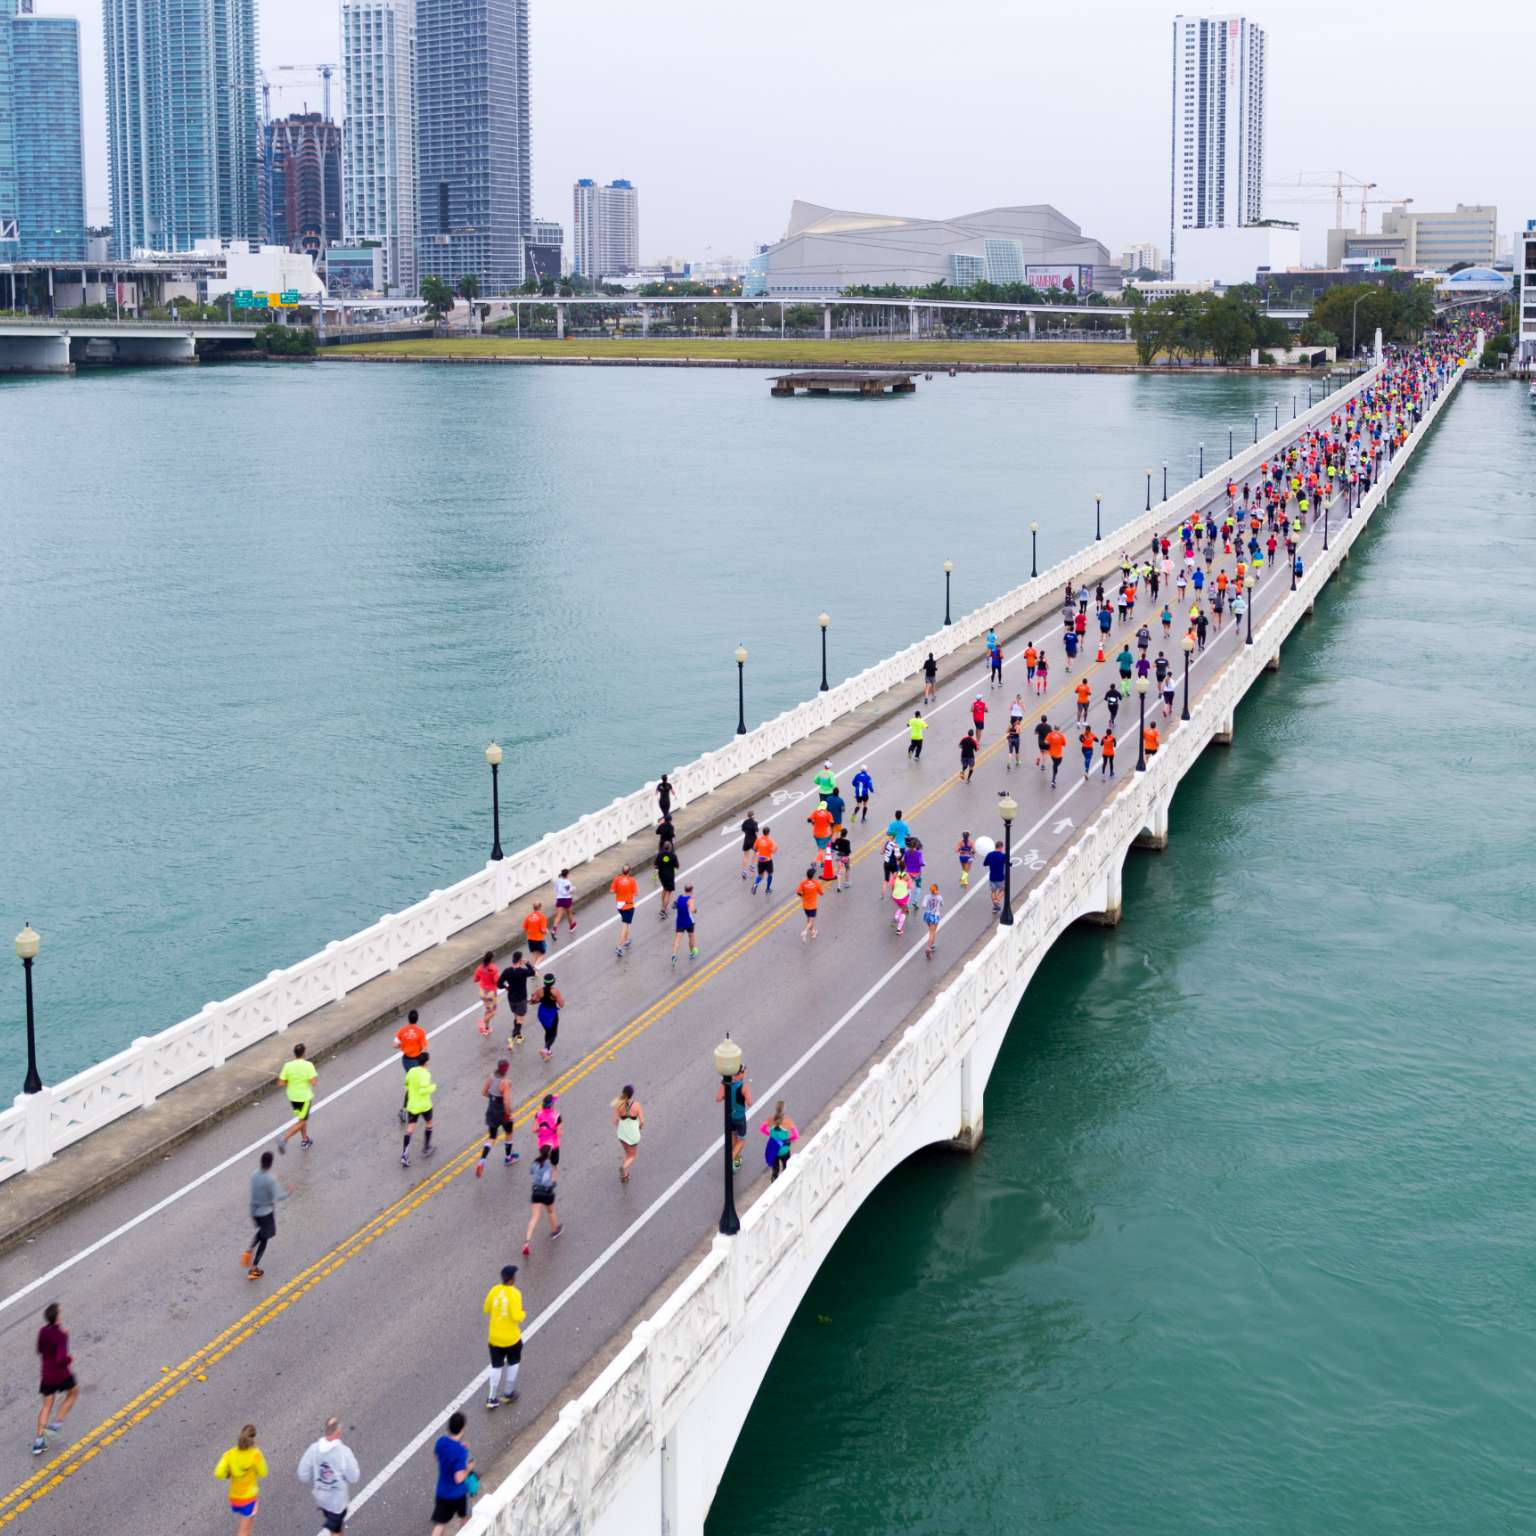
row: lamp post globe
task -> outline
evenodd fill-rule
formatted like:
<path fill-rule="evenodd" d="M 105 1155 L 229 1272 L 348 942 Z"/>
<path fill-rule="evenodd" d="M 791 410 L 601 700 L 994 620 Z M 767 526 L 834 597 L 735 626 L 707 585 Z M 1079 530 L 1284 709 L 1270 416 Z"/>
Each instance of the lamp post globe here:
<path fill-rule="evenodd" d="M 724 1235 L 734 1235 L 741 1229 L 734 1199 L 734 1172 L 732 1152 L 732 1134 L 733 1104 L 732 1083 L 742 1066 L 741 1048 L 727 1035 L 713 1050 L 713 1066 L 722 1083 L 724 1200 L 718 1230 Z"/>
<path fill-rule="evenodd" d="M 1004 824 L 1005 840 L 1005 873 L 1003 903 L 999 916 L 999 924 L 1011 926 L 1015 923 L 1011 902 L 1011 829 L 1018 812 L 1018 804 L 1008 793 L 1002 793 L 998 802 L 998 812 Z"/>
<path fill-rule="evenodd" d="M 27 1051 L 27 1069 L 23 1087 L 24 1094 L 39 1093 L 43 1087 L 37 1065 L 36 1042 L 32 980 L 32 965 L 40 949 L 40 937 L 28 921 L 14 940 L 17 955 L 24 968 Z"/>
<path fill-rule="evenodd" d="M 746 734 L 746 729 L 744 711 L 744 669 L 748 656 L 747 649 L 739 644 L 734 653 L 735 660 L 738 667 L 738 723 L 736 734 Z"/>

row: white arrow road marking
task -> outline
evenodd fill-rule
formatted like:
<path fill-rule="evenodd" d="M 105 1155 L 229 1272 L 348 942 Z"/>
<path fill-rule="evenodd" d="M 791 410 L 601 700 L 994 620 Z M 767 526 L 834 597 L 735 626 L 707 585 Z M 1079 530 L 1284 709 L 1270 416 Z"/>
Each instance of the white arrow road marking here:
<path fill-rule="evenodd" d="M 1065 817 L 1056 823 L 1052 830 L 1054 835 L 1060 835 L 1066 831 L 1070 831 L 1075 825 L 1070 817 Z"/>

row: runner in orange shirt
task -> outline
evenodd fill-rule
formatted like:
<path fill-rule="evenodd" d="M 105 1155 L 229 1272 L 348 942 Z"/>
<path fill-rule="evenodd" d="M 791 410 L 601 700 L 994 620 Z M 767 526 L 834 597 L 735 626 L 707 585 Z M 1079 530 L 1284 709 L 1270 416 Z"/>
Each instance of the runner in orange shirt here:
<path fill-rule="evenodd" d="M 1064 734 L 1054 725 L 1045 738 L 1045 746 L 1051 760 L 1051 788 L 1055 788 L 1066 741 Z"/>
<path fill-rule="evenodd" d="M 1092 687 L 1085 676 L 1076 687 L 1075 692 L 1077 703 L 1077 718 L 1079 722 L 1087 723 L 1092 693 Z"/>
<path fill-rule="evenodd" d="M 618 958 L 624 958 L 632 940 L 632 925 L 638 888 L 637 883 L 627 863 L 610 884 L 610 889 L 615 899 L 623 930 L 623 937 L 615 952 Z"/>
<path fill-rule="evenodd" d="M 1160 739 L 1158 730 L 1155 722 L 1147 724 L 1143 733 L 1143 746 L 1146 757 L 1150 759 L 1155 756 L 1160 746 Z"/>
<path fill-rule="evenodd" d="M 541 901 L 535 901 L 530 912 L 524 920 L 523 927 L 529 950 L 533 955 L 542 956 L 547 953 L 548 920 Z"/>
<path fill-rule="evenodd" d="M 776 844 L 769 834 L 771 829 L 764 824 L 755 842 L 754 849 L 756 857 L 756 873 L 750 890 L 755 895 L 759 885 L 766 878 L 766 894 L 771 895 L 774 871 L 774 856 L 776 849 Z"/>
<path fill-rule="evenodd" d="M 1085 722 L 1079 737 L 1079 743 L 1083 754 L 1084 766 L 1083 776 L 1085 780 L 1089 777 L 1095 746 L 1099 739 L 1092 730 L 1091 725 Z"/>
<path fill-rule="evenodd" d="M 420 1056 L 427 1046 L 427 1034 L 420 1026 L 418 1010 L 410 1009 L 407 1021 L 396 1033 L 395 1042 L 401 1053 L 402 1069 L 407 1072 L 417 1065 Z M 400 1122 L 405 1124 L 407 1117 L 405 1105 L 408 1094 L 407 1090 L 398 1113 Z"/>
<path fill-rule="evenodd" d="M 480 990 L 483 1004 L 483 1014 L 478 1029 L 481 1036 L 488 1036 L 491 1032 L 491 1022 L 497 1010 L 498 1002 L 497 978 L 499 974 L 494 964 L 492 952 L 486 952 L 474 974 L 475 981 Z"/>
<path fill-rule="evenodd" d="M 1101 777 L 1115 777 L 1114 763 L 1117 745 L 1115 734 L 1112 729 L 1107 729 L 1100 743 L 1101 761 Z"/>
<path fill-rule="evenodd" d="M 805 917 L 805 923 L 801 936 L 802 942 L 817 938 L 816 920 L 820 896 L 824 887 L 816 877 L 815 866 L 806 869 L 806 877 L 797 888 L 797 893 L 800 897 Z"/>
<path fill-rule="evenodd" d="M 818 850 L 825 850 L 831 838 L 833 827 L 833 818 L 824 801 L 822 801 L 807 819 L 811 827 L 814 839 Z"/>
<path fill-rule="evenodd" d="M 1026 648 L 1023 654 L 1023 658 L 1026 666 L 1026 687 L 1033 682 L 1039 655 L 1038 651 L 1032 641 Z"/>

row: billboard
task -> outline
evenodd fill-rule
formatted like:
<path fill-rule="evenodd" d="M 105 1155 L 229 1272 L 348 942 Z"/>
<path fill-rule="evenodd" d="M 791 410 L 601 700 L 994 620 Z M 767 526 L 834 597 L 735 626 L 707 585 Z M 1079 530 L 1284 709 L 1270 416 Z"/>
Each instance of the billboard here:
<path fill-rule="evenodd" d="M 1074 293 L 1085 292 L 1093 288 L 1093 267 L 1081 265 L 1027 265 L 1025 271 L 1025 283 L 1041 290 L 1057 289 Z"/>

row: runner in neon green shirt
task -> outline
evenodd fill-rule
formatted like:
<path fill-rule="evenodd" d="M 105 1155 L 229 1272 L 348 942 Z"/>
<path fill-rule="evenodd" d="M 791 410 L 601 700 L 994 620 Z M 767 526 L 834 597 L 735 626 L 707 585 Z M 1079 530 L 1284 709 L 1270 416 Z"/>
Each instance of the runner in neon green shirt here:
<path fill-rule="evenodd" d="M 294 1116 L 294 1122 L 277 1141 L 277 1152 L 285 1155 L 287 1141 L 295 1135 L 300 1135 L 302 1148 L 307 1149 L 314 1145 L 308 1131 L 309 1114 L 314 1095 L 314 1086 L 317 1079 L 317 1069 L 306 1058 L 306 1046 L 301 1043 L 293 1047 L 293 1059 L 286 1063 L 278 1075 L 278 1081 L 284 1088 Z"/>
<path fill-rule="evenodd" d="M 400 1161 L 402 1168 L 410 1165 L 409 1152 L 415 1125 L 418 1120 L 424 1121 L 423 1157 L 428 1159 L 435 1153 L 432 1144 L 433 1126 L 432 1101 L 436 1086 L 427 1068 L 431 1055 L 423 1050 L 417 1059 L 417 1063 L 405 1073 L 405 1083 L 407 1124 Z"/>

